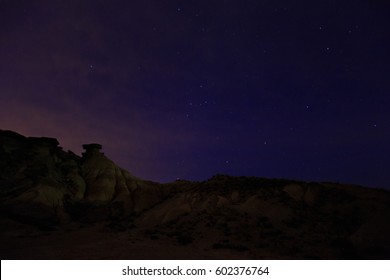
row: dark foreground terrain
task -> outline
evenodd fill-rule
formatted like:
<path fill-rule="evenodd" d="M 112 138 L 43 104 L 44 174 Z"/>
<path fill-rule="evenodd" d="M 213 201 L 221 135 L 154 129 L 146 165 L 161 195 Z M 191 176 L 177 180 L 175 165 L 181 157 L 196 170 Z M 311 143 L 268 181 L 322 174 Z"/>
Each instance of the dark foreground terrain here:
<path fill-rule="evenodd" d="M 217 175 L 204 182 L 177 181 L 169 184 L 160 184 L 139 179 L 119 167 L 100 152 L 101 146 L 97 144 L 85 145 L 85 153 L 80 157 L 71 152 L 64 152 L 55 138 L 28 138 L 10 131 L 0 131 L 0 259 L 390 259 L 390 195 L 389 191 L 329 183 L 311 183 L 287 180 Z"/>

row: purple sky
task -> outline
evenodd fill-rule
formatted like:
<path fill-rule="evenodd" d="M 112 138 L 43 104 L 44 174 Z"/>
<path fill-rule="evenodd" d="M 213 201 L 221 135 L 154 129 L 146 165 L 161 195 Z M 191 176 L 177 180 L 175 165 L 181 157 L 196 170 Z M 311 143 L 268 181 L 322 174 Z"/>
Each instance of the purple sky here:
<path fill-rule="evenodd" d="M 13 130 L 27 136 L 48 136 L 57 138 L 64 148 L 80 153 L 82 144 L 92 142 L 102 143 L 105 154 L 123 167 L 141 178 L 164 182 L 179 179 L 203 180 L 217 173 L 353 183 L 376 187 L 390 188 L 390 100 L 389 17 L 382 1 L 173 1 L 34 1 L 0 0 L 0 128 Z"/>

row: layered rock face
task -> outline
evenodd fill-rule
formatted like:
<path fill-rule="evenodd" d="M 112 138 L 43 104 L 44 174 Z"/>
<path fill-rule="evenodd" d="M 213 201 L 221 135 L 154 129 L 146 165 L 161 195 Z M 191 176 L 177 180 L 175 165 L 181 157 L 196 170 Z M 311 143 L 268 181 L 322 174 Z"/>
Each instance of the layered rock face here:
<path fill-rule="evenodd" d="M 117 165 L 102 153 L 103 146 L 95 143 L 82 145 L 85 151 L 81 156 L 63 150 L 56 139 L 43 137 L 25 137 L 14 132 L 0 130 L 0 226 L 16 223 L 16 235 L 0 234 L 0 256 L 9 257 L 5 252 L 18 251 L 14 258 L 24 258 L 25 246 L 33 248 L 45 246 L 50 257 L 54 246 L 51 239 L 47 240 L 44 234 L 34 242 L 28 237 L 21 246 L 19 227 L 39 228 L 41 233 L 54 228 L 61 243 L 68 235 L 67 244 L 72 244 L 82 228 L 87 227 L 87 238 L 78 240 L 78 246 L 84 246 L 93 235 L 102 237 L 94 241 L 104 244 L 109 248 L 112 258 L 116 256 L 127 258 L 127 252 L 131 251 L 136 259 L 140 258 L 142 252 L 161 258 L 176 258 L 170 252 L 178 252 L 186 258 L 205 258 L 296 259 L 349 259 L 353 258 L 386 259 L 390 258 L 390 191 L 331 183 L 314 183 L 289 180 L 217 175 L 204 182 L 193 182 L 182 180 L 166 184 L 160 184 L 139 179 Z M 128 250 L 122 253 L 123 241 L 131 248 L 141 242 L 146 249 Z M 62 234 L 60 230 L 75 224 L 77 229 L 73 235 Z M 96 224 L 104 225 L 104 230 L 113 229 L 106 235 L 92 228 Z M 71 257 L 80 258 L 80 252 L 59 246 L 61 251 L 68 250 Z M 117 243 L 110 239 L 112 233 L 119 229 L 122 234 Z M 92 245 L 87 258 L 94 257 L 96 246 Z M 106 250 L 102 250 L 100 258 L 107 258 Z M 152 240 L 165 240 L 151 245 Z M 31 253 L 32 258 L 41 256 Z"/>
<path fill-rule="evenodd" d="M 115 164 L 101 152 L 102 146 L 98 144 L 87 144 L 82 146 L 85 150 L 81 158 L 71 152 L 64 152 L 56 139 L 48 138 L 25 137 L 11 131 L 0 131 L 0 190 L 2 207 L 6 212 L 23 219 L 41 219 L 46 224 L 49 220 L 53 223 L 65 221 L 73 215 L 77 217 L 88 216 L 93 220 L 103 219 L 113 215 L 125 216 L 137 211 L 148 208 L 162 199 L 162 194 L 158 189 L 158 184 L 150 183 L 140 180 Z M 146 193 L 147 200 L 134 200 L 134 196 L 144 192 Z M 99 215 L 102 211 L 105 215 Z M 83 209 L 82 214 L 79 209 Z"/>

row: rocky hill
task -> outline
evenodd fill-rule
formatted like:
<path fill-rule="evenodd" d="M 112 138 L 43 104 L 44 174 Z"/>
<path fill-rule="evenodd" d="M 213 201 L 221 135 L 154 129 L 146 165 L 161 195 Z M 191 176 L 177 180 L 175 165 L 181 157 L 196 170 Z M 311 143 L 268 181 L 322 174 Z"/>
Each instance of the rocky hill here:
<path fill-rule="evenodd" d="M 14 132 L 0 130 L 0 254 L 2 259 L 212 259 L 388 259 L 390 255 L 390 192 L 383 190 L 331 183 L 311 183 L 287 180 L 217 175 L 204 182 L 191 182 L 182 180 L 166 184 L 161 184 L 140 179 L 115 164 L 101 152 L 102 146 L 98 144 L 83 144 L 85 151 L 81 156 L 63 150 L 56 139 L 50 138 L 25 137 Z"/>

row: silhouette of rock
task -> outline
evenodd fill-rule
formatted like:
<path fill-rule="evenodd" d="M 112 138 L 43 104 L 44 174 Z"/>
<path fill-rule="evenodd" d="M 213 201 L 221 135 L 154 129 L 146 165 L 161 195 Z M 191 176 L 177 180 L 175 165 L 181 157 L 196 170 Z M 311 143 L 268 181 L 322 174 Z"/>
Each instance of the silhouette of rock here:
<path fill-rule="evenodd" d="M 83 144 L 82 147 L 86 150 L 83 154 L 83 157 L 87 157 L 95 155 L 97 155 L 101 154 L 100 151 L 102 149 L 102 145 L 100 144 L 93 143 L 91 144 Z"/>
<path fill-rule="evenodd" d="M 114 258 L 157 258 L 168 259 L 176 258 L 263 259 L 310 259 L 314 258 L 331 259 L 349 259 L 353 258 L 386 259 L 390 258 L 390 223 L 390 195 L 389 191 L 329 183 L 311 183 L 280 179 L 217 175 L 204 182 L 192 182 L 181 179 L 165 185 L 140 179 L 120 167 L 102 153 L 103 146 L 95 143 L 82 145 L 85 150 L 81 157 L 69 151 L 63 151 L 56 139 L 43 137 L 26 137 L 11 131 L 0 130 L 0 225 L 4 229 L 0 234 L 0 258 L 97 258 L 101 259 Z M 40 238 L 27 238 L 26 232 L 32 232 Z M 52 238 L 41 232 L 52 231 Z M 118 235 L 116 239 L 111 238 L 114 233 Z M 96 242 L 101 249 L 96 251 Z M 74 230 L 68 231 L 71 224 Z M 82 253 L 77 248 L 84 248 Z M 121 250 L 125 246 L 130 249 Z M 39 252 L 33 248 L 40 248 Z"/>

